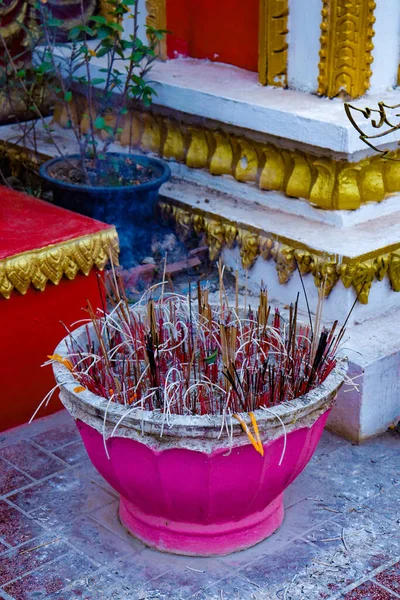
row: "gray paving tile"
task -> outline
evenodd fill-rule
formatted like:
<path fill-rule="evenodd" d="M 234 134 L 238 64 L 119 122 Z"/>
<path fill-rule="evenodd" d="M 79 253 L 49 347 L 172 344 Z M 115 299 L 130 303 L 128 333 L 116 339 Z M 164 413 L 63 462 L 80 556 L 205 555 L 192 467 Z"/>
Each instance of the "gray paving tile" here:
<path fill-rule="evenodd" d="M 11 581 L 24 575 L 28 572 L 38 568 L 43 565 L 67 553 L 69 549 L 61 540 L 49 534 L 34 538 L 35 539 L 15 549 L 9 550 L 0 556 L 0 587 Z"/>
<path fill-rule="evenodd" d="M 314 455 L 318 457 L 328 454 L 332 453 L 334 451 L 347 445 L 351 446 L 351 443 L 325 429 L 323 432 Z"/>
<path fill-rule="evenodd" d="M 76 548 L 95 561 L 100 564 L 106 564 L 111 562 L 116 559 L 126 556 L 130 556 L 134 562 L 137 553 L 141 551 L 142 547 L 137 544 L 132 538 L 126 541 L 123 540 L 94 520 L 89 517 L 84 516 L 66 524 L 62 531 L 63 538 L 67 540 Z"/>
<path fill-rule="evenodd" d="M 192 596 L 192 600 L 278 600 L 278 597 L 274 591 L 265 591 L 265 588 L 261 589 L 258 585 L 234 575 L 218 582 L 210 588 L 201 591 Z"/>
<path fill-rule="evenodd" d="M 26 441 L 22 440 L 17 443 L 6 447 L 0 450 L 0 456 L 6 459 L 14 465 L 35 479 L 41 479 L 64 469 L 65 467 L 62 462 L 54 458 L 48 454 L 40 450 L 33 445 Z"/>
<path fill-rule="evenodd" d="M 12 583 L 4 586 L 4 590 L 16 600 L 28 600 L 44 598 L 51 598 L 56 592 L 69 585 L 75 580 L 84 575 L 88 575 L 96 570 L 95 566 L 80 554 L 70 551 L 68 554 L 53 562 L 45 565 L 32 573 L 28 574 Z"/>
<path fill-rule="evenodd" d="M 91 518 L 98 522 L 103 526 L 115 534 L 116 536 L 129 543 L 134 543 L 138 552 L 147 548 L 142 543 L 132 537 L 121 523 L 118 513 L 119 504 L 119 500 L 115 500 L 112 503 L 95 510 L 90 513 Z"/>
<path fill-rule="evenodd" d="M 67 463 L 71 465 L 76 465 L 89 459 L 82 441 L 77 440 L 53 452 L 55 455 Z"/>
<path fill-rule="evenodd" d="M 81 439 L 74 421 L 65 410 L 66 415 L 65 416 L 64 422 L 53 428 L 32 437 L 32 440 L 47 450 L 53 451 L 71 442 Z"/>
<path fill-rule="evenodd" d="M 346 445 L 330 454 L 315 458 L 307 467 L 307 473 L 314 478 L 316 482 L 320 482 L 322 491 L 325 487 L 333 490 L 332 499 L 334 503 L 346 500 L 350 503 L 358 503 L 379 493 L 381 489 L 395 485 L 400 479 L 399 470 L 388 460 L 385 448 L 380 452 L 372 453 L 363 446 Z M 387 458 L 380 460 L 379 456 Z"/>
<path fill-rule="evenodd" d="M 113 497 L 89 479 L 78 469 L 69 469 L 18 493 L 10 497 L 10 500 L 44 525 L 53 529 L 61 529 L 82 513 L 92 511 L 113 501 Z"/>
<path fill-rule="evenodd" d="M 7 494 L 19 488 L 31 483 L 32 479 L 23 474 L 5 461 L 0 459 L 0 496 Z"/>
<path fill-rule="evenodd" d="M 52 414 L 52 415 L 40 418 L 35 418 L 32 423 L 23 425 L 17 427 L 6 431 L 0 432 L 0 448 L 16 443 L 21 440 L 28 440 L 42 434 L 44 438 L 48 432 L 53 429 L 61 429 L 65 427 L 70 427 L 74 420 L 65 409 Z"/>
<path fill-rule="evenodd" d="M 318 549 L 317 547 L 302 540 L 295 540 L 295 541 L 273 553 L 267 554 L 240 570 L 239 575 L 258 585 L 260 589 L 266 592 L 273 590 L 274 592 L 284 586 L 287 581 L 291 579 L 293 575 L 308 567 L 312 564 L 312 560 L 318 555 Z"/>
<path fill-rule="evenodd" d="M 0 535 L 6 542 L 12 546 L 15 546 L 36 537 L 44 532 L 43 529 L 37 522 L 23 514 L 18 510 L 12 507 L 4 501 L 0 501 Z"/>

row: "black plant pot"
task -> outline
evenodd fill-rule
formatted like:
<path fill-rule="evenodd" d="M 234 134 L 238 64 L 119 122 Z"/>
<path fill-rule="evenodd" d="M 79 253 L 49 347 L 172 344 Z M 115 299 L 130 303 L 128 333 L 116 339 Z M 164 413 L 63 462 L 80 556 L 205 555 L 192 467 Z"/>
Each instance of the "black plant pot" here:
<path fill-rule="evenodd" d="M 160 186 L 171 177 L 171 172 L 169 166 L 161 160 L 138 155 L 128 154 L 108 153 L 107 156 L 123 159 L 125 158 L 144 167 L 149 167 L 153 173 L 153 177 L 150 181 L 136 185 L 124 186 L 93 186 L 82 184 L 68 183 L 57 179 L 50 174 L 52 169 L 58 163 L 64 163 L 68 160 L 78 159 L 80 155 L 71 155 L 64 158 L 54 158 L 42 164 L 39 171 L 40 175 L 48 184 L 53 193 L 54 203 L 59 206 L 116 226 L 120 242 L 120 264 L 126 268 L 136 264 L 150 252 L 152 234 L 156 226 L 155 217 L 155 210 Z"/>

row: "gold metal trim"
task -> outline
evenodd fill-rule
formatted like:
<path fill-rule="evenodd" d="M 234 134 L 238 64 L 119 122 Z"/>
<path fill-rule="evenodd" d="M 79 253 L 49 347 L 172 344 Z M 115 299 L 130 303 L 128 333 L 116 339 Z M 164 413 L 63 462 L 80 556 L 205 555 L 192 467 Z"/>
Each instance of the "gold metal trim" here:
<path fill-rule="evenodd" d="M 162 202 L 160 207 L 163 218 L 174 224 L 176 231 L 182 239 L 187 239 L 192 232 L 198 235 L 204 235 L 211 260 L 216 260 L 223 248 L 239 246 L 243 268 L 249 269 L 258 257 L 274 261 L 280 285 L 287 283 L 296 269 L 296 262 L 302 275 L 311 274 L 314 278 L 315 285 L 319 288 L 322 282 L 326 280 L 326 297 L 340 280 L 346 288 L 353 287 L 360 303 L 367 305 L 372 282 L 382 280 L 387 276 L 393 291 L 400 292 L 400 245 L 383 248 L 356 258 L 341 257 L 316 251 L 296 242 L 275 235 L 273 236 L 259 229 L 250 227 L 176 202 Z"/>
<path fill-rule="evenodd" d="M 260 0 L 259 17 L 259 37 L 258 66 L 259 80 L 261 84 L 282 87 L 287 86 L 287 63 L 288 45 L 286 40 L 288 15 L 289 11 L 288 6 L 288 0 Z"/>
<path fill-rule="evenodd" d="M 373 61 L 372 52 L 373 47 L 372 38 L 374 34 L 373 25 L 375 21 L 374 12 L 376 5 L 375 0 L 323 0 L 320 44 L 321 48 L 319 53 L 320 57 L 318 84 L 318 94 L 325 95 L 331 98 L 344 93 L 353 98 L 359 97 L 369 88 L 372 72 L 370 66 Z"/>
<path fill-rule="evenodd" d="M 87 276 L 94 265 L 102 271 L 111 255 L 114 264 L 118 264 L 118 254 L 119 248 L 117 232 L 113 226 L 104 230 L 60 243 L 22 253 L 0 260 L 0 293 L 4 298 L 9 299 L 13 290 L 18 290 L 21 294 L 25 294 L 30 285 L 41 291 L 45 289 L 48 279 L 56 286 L 64 276 L 73 281 L 79 270 Z"/>

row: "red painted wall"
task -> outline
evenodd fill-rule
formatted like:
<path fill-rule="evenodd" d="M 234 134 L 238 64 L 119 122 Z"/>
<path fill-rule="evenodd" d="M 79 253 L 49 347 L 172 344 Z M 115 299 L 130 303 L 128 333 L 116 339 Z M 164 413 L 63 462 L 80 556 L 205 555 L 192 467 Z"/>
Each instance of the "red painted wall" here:
<path fill-rule="evenodd" d="M 89 299 L 94 308 L 101 305 L 100 297 L 96 274 L 97 270 L 93 269 L 87 277 L 79 273 L 73 281 L 62 279 L 58 286 L 48 283 L 43 293 L 30 287 L 24 296 L 15 291 L 9 300 L 0 297 L 0 383 L 1 387 L 0 402 L 0 431 L 28 422 L 36 408 L 45 395 L 55 384 L 51 366 L 41 368 L 48 355 L 53 353 L 56 345 L 67 334 L 59 321 L 63 321 L 68 326 L 78 319 L 86 318 L 86 314 L 82 309 Z M 37 416 L 41 417 L 61 409 L 62 405 L 58 399 L 58 393 L 55 393 L 47 409 L 41 409 Z"/>
<path fill-rule="evenodd" d="M 259 0 L 166 0 L 167 28 L 172 33 L 167 36 L 167 50 L 169 58 L 174 58 L 178 55 L 182 55 L 197 58 L 206 58 L 213 61 L 228 63 L 252 71 L 257 71 L 258 53 L 258 22 Z"/>

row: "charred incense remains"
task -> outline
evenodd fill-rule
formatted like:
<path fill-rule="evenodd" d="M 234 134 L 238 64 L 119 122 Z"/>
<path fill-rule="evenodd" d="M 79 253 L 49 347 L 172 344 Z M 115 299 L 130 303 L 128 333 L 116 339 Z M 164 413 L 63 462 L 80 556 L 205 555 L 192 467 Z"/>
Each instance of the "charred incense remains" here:
<path fill-rule="evenodd" d="M 61 361 L 71 370 L 77 381 L 75 392 L 89 390 L 99 396 L 127 407 L 180 415 L 231 415 L 239 422 L 258 452 L 263 452 L 254 411 L 260 408 L 269 408 L 302 396 L 321 383 L 335 367 L 338 348 L 344 334 L 344 327 L 337 331 L 337 322 L 328 330 L 320 326 L 324 289 L 320 291 L 314 326 L 300 324 L 298 320 L 298 296 L 285 319 L 278 309 L 271 311 L 266 288 L 261 288 L 256 311 L 249 307 L 239 312 L 237 295 L 234 308 L 229 306 L 221 275 L 219 305 L 211 305 L 208 291 L 198 283 L 196 293 L 185 296 L 165 291 L 162 285 L 160 298 L 154 299 L 148 291 L 137 304 L 130 306 L 114 271 L 110 278 L 107 292 L 111 310 L 98 315 L 88 305 L 89 321 L 94 327 L 86 326 L 86 345 L 79 344 L 71 333 L 67 357 L 50 356 L 51 361 Z M 240 413 L 249 413 L 254 433 L 250 432 Z"/>

